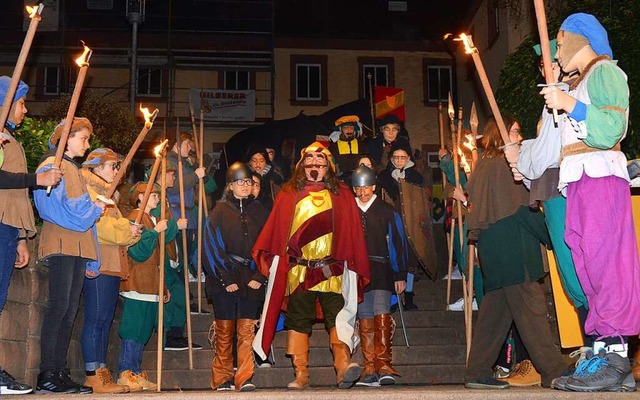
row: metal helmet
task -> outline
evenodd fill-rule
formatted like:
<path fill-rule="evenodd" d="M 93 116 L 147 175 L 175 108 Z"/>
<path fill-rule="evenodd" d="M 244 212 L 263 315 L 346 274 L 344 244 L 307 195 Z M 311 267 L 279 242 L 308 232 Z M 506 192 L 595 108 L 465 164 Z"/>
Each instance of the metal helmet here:
<path fill-rule="evenodd" d="M 373 170 L 363 165 L 356 168 L 352 173 L 351 178 L 351 183 L 353 187 L 372 186 L 376 184 L 376 176 Z"/>
<path fill-rule="evenodd" d="M 226 173 L 226 182 L 229 183 L 239 180 L 252 179 L 252 172 L 250 168 L 245 164 L 240 162 L 236 162 L 229 166 Z"/>

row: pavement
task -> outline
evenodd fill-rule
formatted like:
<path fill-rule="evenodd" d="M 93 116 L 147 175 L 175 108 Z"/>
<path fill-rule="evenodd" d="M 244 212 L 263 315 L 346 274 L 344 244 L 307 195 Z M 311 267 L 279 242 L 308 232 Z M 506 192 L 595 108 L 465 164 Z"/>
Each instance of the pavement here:
<path fill-rule="evenodd" d="M 46 400 L 78 398 L 97 399 L 167 399 L 193 400 L 208 399 L 241 399 L 270 400 L 274 399 L 283 400 L 291 399 L 346 400 L 380 400 L 403 399 L 492 400 L 512 399 L 525 400 L 570 399 L 640 399 L 640 393 L 588 393 L 566 392 L 538 387 L 526 388 L 512 388 L 500 390 L 478 390 L 466 389 L 461 385 L 444 385 L 422 386 L 397 385 L 393 387 L 381 388 L 353 388 L 349 390 L 342 390 L 329 388 L 315 389 L 306 389 L 302 391 L 289 391 L 285 389 L 266 389 L 248 393 L 226 392 L 217 392 L 209 390 L 151 392 L 128 394 L 105 395 L 95 394 L 85 397 L 81 395 L 46 395 Z"/>

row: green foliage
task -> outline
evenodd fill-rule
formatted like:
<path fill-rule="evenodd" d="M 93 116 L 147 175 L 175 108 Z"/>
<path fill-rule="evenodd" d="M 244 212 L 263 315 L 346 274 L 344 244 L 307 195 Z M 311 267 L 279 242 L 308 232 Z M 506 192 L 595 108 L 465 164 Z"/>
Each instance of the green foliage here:
<path fill-rule="evenodd" d="M 93 94 L 90 90 L 82 95 L 75 114 L 89 119 L 93 125 L 94 131 L 94 135 L 104 146 L 122 154 L 126 154 L 133 143 L 142 127 L 142 122 L 137 121 L 128 108 L 123 106 L 110 98 Z M 48 117 L 59 121 L 65 117 L 67 112 L 70 100 L 70 96 L 64 96 L 59 99 L 51 101 L 47 107 L 46 114 Z"/>
<path fill-rule="evenodd" d="M 21 143 L 24 149 L 27 162 L 27 167 L 29 172 L 35 172 L 42 158 L 49 150 L 49 139 L 59 121 L 26 117 L 21 126 L 16 130 L 15 135 L 16 140 Z M 91 145 L 91 150 L 102 146 L 100 140 L 96 136 L 92 136 L 90 141 Z"/>
<path fill-rule="evenodd" d="M 630 92 L 630 119 L 626 138 L 621 145 L 629 158 L 640 158 L 640 139 L 636 133 L 640 122 L 637 112 L 640 99 L 633 94 L 640 93 L 640 30 L 633 28 L 633 21 L 640 21 L 640 0 L 558 0 L 547 10 L 549 34 L 551 38 L 555 37 L 561 23 L 568 15 L 578 12 L 583 12 L 595 15 L 607 30 L 614 57 L 628 76 Z M 509 56 L 501 73 L 496 97 L 504 114 L 511 114 L 522 121 L 522 130 L 529 137 L 534 136 L 537 119 L 542 111 L 543 101 L 538 94 L 539 89 L 535 85 L 542 82 L 542 78 L 536 67 L 537 59 L 531 46 L 539 41 L 537 34 L 533 38 L 527 39 Z"/>

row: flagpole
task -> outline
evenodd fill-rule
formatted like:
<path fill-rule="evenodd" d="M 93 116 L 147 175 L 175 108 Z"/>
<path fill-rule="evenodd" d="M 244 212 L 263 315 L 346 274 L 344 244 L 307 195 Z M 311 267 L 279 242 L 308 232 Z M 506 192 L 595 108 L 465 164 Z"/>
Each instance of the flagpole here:
<path fill-rule="evenodd" d="M 377 136 L 375 126 L 375 109 L 373 92 L 372 83 L 372 76 L 370 72 L 367 76 L 368 80 L 369 89 L 370 103 L 371 124 L 372 134 L 373 139 Z"/>

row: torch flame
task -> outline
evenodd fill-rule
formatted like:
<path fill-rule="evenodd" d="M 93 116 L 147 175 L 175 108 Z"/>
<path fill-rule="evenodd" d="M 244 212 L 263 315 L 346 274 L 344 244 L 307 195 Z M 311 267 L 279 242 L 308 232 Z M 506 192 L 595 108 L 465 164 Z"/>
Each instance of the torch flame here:
<path fill-rule="evenodd" d="M 43 7 L 42 3 L 41 5 L 30 6 L 26 6 L 26 11 L 30 18 L 32 19 L 40 16 L 41 11 Z"/>
<path fill-rule="evenodd" d="M 156 157 L 160 157 L 161 155 L 161 153 L 167 144 L 168 143 L 168 139 L 165 139 L 165 140 L 155 147 L 154 148 L 154 153 Z"/>
<path fill-rule="evenodd" d="M 451 94 L 449 91 L 448 98 L 448 113 L 451 120 L 453 120 L 453 119 L 455 115 L 455 111 L 453 105 Z"/>
<path fill-rule="evenodd" d="M 472 151 L 476 148 L 475 147 L 473 143 L 473 137 L 471 134 L 467 134 L 466 136 L 465 134 L 465 140 L 462 145 L 466 147 L 470 150 Z"/>
<path fill-rule="evenodd" d="M 91 49 L 90 48 L 86 46 L 84 42 L 82 42 L 84 49 L 82 55 L 75 60 L 76 64 L 80 67 L 82 67 L 88 65 L 88 61 L 91 53 Z"/>
<path fill-rule="evenodd" d="M 152 112 L 151 113 L 147 107 L 142 107 L 141 103 L 139 108 L 143 115 L 145 122 L 145 126 L 149 128 L 150 129 L 159 111 L 160 110 L 156 109 Z"/>
<path fill-rule="evenodd" d="M 459 156 L 459 161 L 460 165 L 464 170 L 467 174 L 471 171 L 470 166 L 466 159 L 466 158 L 463 152 L 459 148 L 457 149 Z"/>
<path fill-rule="evenodd" d="M 466 54 L 472 54 L 476 52 L 477 52 L 477 48 L 474 45 L 471 36 L 464 33 L 461 33 L 459 37 L 454 39 L 456 41 L 462 41 L 464 45 Z"/>

